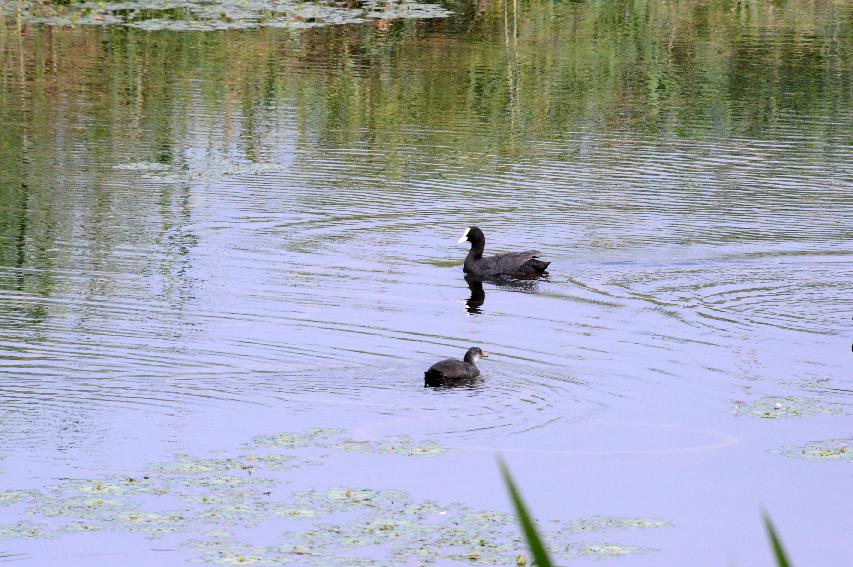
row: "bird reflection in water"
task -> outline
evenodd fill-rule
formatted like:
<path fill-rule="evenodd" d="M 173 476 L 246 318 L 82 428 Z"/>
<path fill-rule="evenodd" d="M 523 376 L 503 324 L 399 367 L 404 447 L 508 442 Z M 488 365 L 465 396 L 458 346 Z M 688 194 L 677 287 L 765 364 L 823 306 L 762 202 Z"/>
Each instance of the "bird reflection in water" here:
<path fill-rule="evenodd" d="M 470 297 L 464 303 L 468 312 L 474 314 L 482 313 L 482 307 L 485 302 L 485 292 L 483 283 L 487 282 L 497 287 L 505 290 L 526 293 L 536 293 L 538 290 L 538 281 L 548 279 L 546 275 L 525 278 L 499 277 L 494 277 L 482 278 L 467 273 L 464 277 L 470 292 Z"/>
<path fill-rule="evenodd" d="M 470 297 L 465 301 L 466 309 L 469 313 L 481 313 L 481 307 L 485 300 L 485 292 L 483 286 L 483 280 L 469 274 L 464 277 L 470 291 Z"/>

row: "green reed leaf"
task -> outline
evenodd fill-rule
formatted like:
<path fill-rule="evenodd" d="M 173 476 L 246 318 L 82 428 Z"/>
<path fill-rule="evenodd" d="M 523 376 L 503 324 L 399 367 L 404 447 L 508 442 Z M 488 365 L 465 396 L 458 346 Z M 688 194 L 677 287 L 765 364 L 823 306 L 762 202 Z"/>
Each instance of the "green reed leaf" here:
<path fill-rule="evenodd" d="M 512 478 L 506 463 L 501 459 L 499 463 L 504 480 L 511 497 L 512 502 L 517 514 L 535 565 L 539 567 L 552 567 L 553 565 L 543 542 Z"/>
<path fill-rule="evenodd" d="M 763 515 L 763 520 L 770 539 L 778 567 L 791 567 L 791 564 L 784 549 L 773 524 L 766 512 Z"/>

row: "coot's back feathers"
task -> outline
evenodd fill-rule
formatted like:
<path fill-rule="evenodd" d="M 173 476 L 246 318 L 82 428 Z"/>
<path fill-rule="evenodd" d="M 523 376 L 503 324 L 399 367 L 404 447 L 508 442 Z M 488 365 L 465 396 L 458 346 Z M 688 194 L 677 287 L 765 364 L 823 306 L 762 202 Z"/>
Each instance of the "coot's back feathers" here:
<path fill-rule="evenodd" d="M 513 252 L 484 257 L 466 264 L 465 268 L 468 273 L 472 273 L 484 277 L 500 275 L 525 276 L 530 276 L 542 274 L 550 263 L 538 259 L 542 252 L 534 250 L 529 251 Z"/>
<path fill-rule="evenodd" d="M 425 373 L 425 386 L 436 387 L 457 385 L 469 383 L 480 376 L 480 372 L 476 365 L 477 360 L 481 357 L 487 357 L 489 354 L 478 347 L 472 347 L 466 353 L 464 360 L 446 359 L 439 362 L 430 367 Z"/>
<path fill-rule="evenodd" d="M 438 382 L 469 380 L 478 377 L 480 373 L 476 365 L 466 362 L 453 359 L 446 359 L 433 365 L 425 374 L 425 383 L 430 386 L 442 385 Z"/>

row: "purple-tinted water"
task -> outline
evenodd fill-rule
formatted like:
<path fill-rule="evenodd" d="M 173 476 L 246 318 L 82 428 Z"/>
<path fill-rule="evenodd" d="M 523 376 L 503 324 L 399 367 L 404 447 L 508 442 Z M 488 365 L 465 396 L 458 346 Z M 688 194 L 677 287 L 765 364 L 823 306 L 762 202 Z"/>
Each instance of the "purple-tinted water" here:
<path fill-rule="evenodd" d="M 1 39 L 0 323 L 0 558 L 32 565 L 171 565 L 193 560 L 223 564 L 475 564 L 480 532 L 468 525 L 460 556 L 366 546 L 371 563 L 346 563 L 343 537 L 296 552 L 270 548 L 313 528 L 311 521 L 268 511 L 267 503 L 291 506 L 299 490 L 394 490 L 447 508 L 414 511 L 376 504 L 372 519 L 415 518 L 426 525 L 446 513 L 511 510 L 494 459 L 505 456 L 531 508 L 557 541 L 576 544 L 574 563 L 592 563 L 609 551 L 624 565 L 762 565 L 771 561 L 759 511 L 768 510 L 798 564 L 842 565 L 852 556 L 849 440 L 853 437 L 850 328 L 853 299 L 853 161 L 849 83 L 849 10 L 809 12 L 797 2 L 747 22 L 722 9 L 716 22 L 675 14 L 670 48 L 666 26 L 626 7 L 634 32 L 588 5 L 519 8 L 514 31 L 503 4 L 464 8 L 448 21 L 286 32 L 148 33 L 112 29 L 7 28 Z M 488 251 L 538 248 L 553 265 L 539 281 L 486 283 L 481 306 L 462 277 L 459 235 L 472 223 L 484 228 Z M 473 344 L 489 350 L 477 388 L 424 390 L 422 373 L 433 361 L 460 356 Z M 302 446 L 270 448 L 254 438 L 316 428 L 337 430 Z M 571 522 L 601 516 L 661 523 L 647 529 L 571 530 Z M 198 491 L 249 504 L 211 519 Z M 306 459 L 289 469 L 254 464 L 268 454 Z M 141 511 L 179 510 L 183 519 L 128 517 L 131 504 Z M 122 482 L 120 512 L 101 501 Z M 484 525 L 499 541 L 513 524 Z M 146 475 L 164 486 L 130 491 Z M 654 53 L 629 50 L 629 35 Z M 597 22 L 612 45 L 586 29 Z M 234 459 L 208 469 L 199 459 Z"/>

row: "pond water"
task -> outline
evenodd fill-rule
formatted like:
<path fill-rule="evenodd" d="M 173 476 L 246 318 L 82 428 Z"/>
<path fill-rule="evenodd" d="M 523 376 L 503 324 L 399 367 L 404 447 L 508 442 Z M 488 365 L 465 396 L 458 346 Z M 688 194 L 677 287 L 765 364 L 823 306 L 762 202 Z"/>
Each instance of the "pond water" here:
<path fill-rule="evenodd" d="M 282 564 L 315 565 L 525 564 L 496 460 L 502 454 L 561 560 L 583 565 L 607 557 L 623 565 L 766 565 L 771 560 L 759 513 L 770 512 L 795 562 L 837 566 L 853 555 L 851 339 L 853 288 L 853 102 L 850 77 L 852 4 L 842 1 L 669 1 L 445 2 L 418 17 L 367 17 L 363 23 L 290 18 L 292 25 L 260 26 L 258 13 L 213 18 L 244 29 L 185 31 L 209 20 L 170 11 L 171 26 L 144 25 L 158 10 L 125 20 L 70 7 L 48 22 L 67 24 L 71 14 L 97 25 L 44 25 L 16 3 L 4 2 L 0 34 L 0 559 L 42 565 Z M 537 248 L 552 262 L 549 275 L 537 280 L 490 282 L 469 289 L 460 268 L 467 249 L 455 241 L 473 223 L 485 230 L 488 251 Z M 466 389 L 424 389 L 422 372 L 438 359 L 461 356 L 470 345 L 486 348 L 482 383 Z"/>

